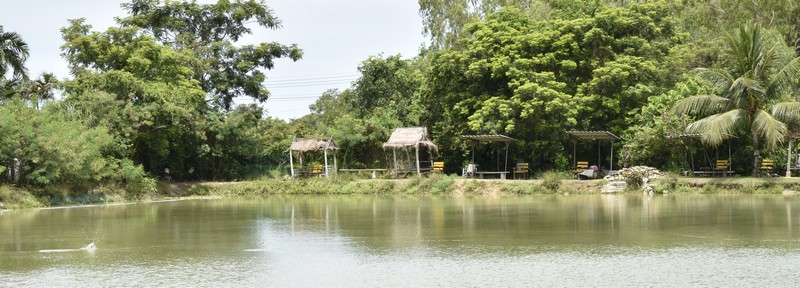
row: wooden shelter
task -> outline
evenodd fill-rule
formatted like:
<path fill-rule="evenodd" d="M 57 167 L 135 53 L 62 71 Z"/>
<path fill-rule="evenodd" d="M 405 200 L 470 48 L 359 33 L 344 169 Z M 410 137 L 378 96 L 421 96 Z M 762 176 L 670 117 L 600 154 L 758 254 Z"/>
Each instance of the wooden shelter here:
<path fill-rule="evenodd" d="M 424 147 L 429 149 L 429 151 L 437 152 L 438 148 L 429 137 L 427 127 L 406 127 L 402 128 L 397 128 L 391 135 L 388 141 L 383 144 L 383 149 L 391 148 L 393 152 L 394 172 L 396 178 L 398 174 L 397 155 L 397 148 L 406 149 L 413 147 L 415 150 L 416 173 L 421 176 L 420 157 L 420 147 Z"/>
<path fill-rule="evenodd" d="M 330 136 L 329 138 L 294 138 L 289 149 L 291 176 L 294 177 L 301 176 L 306 171 L 311 171 L 316 174 L 322 173 L 324 169 L 324 174 L 327 178 L 329 176 L 331 170 L 336 171 L 336 154 L 335 152 L 338 148 Z M 303 164 L 303 157 L 305 153 L 314 152 L 318 152 L 323 150 L 324 158 L 324 164 L 323 169 L 316 169 L 313 167 L 305 167 Z M 294 168 L 293 153 L 294 151 L 297 155 L 300 169 L 296 171 Z M 333 167 L 328 165 L 328 151 L 333 151 Z"/>
<path fill-rule="evenodd" d="M 482 172 L 472 171 L 482 176 L 485 174 L 499 174 L 501 177 L 501 179 L 505 179 L 508 172 L 508 152 L 510 143 L 518 141 L 518 140 L 505 135 L 495 134 L 489 135 L 462 135 L 461 137 L 472 141 L 472 150 L 471 152 L 472 156 L 470 164 L 475 164 L 475 147 L 478 142 L 497 142 L 505 144 L 505 159 L 502 171 L 500 168 L 500 149 L 497 150 L 497 171 L 489 172 Z"/>
<path fill-rule="evenodd" d="M 622 139 L 617 136 L 609 131 L 566 131 L 573 139 L 573 167 L 577 166 L 576 149 L 578 139 L 579 140 L 593 140 L 598 142 L 598 159 L 597 166 L 600 167 L 601 157 L 599 141 L 603 140 L 612 142 L 611 144 L 609 171 L 613 171 L 613 145 L 614 141 Z"/>
<path fill-rule="evenodd" d="M 705 165 L 698 168 L 695 165 L 694 153 L 689 153 L 690 158 L 688 163 L 690 167 L 690 171 L 695 175 L 712 175 L 721 173 L 726 176 L 735 172 L 732 169 L 732 150 L 730 141 L 728 141 L 728 157 L 720 160 L 718 147 L 712 147 L 716 149 L 714 160 L 710 159 L 705 149 L 705 144 L 703 150 L 704 158 L 701 165 Z M 702 142 L 704 135 L 695 133 L 691 134 L 688 133 L 684 134 L 672 134 L 668 137 L 673 138 L 680 138 L 693 139 Z M 724 161 L 726 167 L 718 167 L 720 168 L 725 168 L 721 170 L 716 168 L 718 161 Z"/>

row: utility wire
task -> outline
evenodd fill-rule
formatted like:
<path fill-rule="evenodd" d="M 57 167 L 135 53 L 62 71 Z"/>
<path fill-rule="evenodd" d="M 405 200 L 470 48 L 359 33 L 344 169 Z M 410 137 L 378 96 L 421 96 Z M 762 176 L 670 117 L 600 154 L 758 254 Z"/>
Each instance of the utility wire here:
<path fill-rule="evenodd" d="M 300 78 L 280 80 L 268 79 L 264 82 L 269 83 L 273 83 L 277 84 L 289 82 L 298 82 L 321 81 L 329 81 L 336 80 L 357 79 L 358 75 L 345 75 L 343 76 L 336 76 L 322 77 Z M 345 77 L 347 79 L 341 79 Z"/>
<path fill-rule="evenodd" d="M 326 85 L 343 84 L 347 84 L 353 82 L 351 81 L 344 81 L 338 80 L 340 81 L 324 82 L 310 82 L 306 84 L 302 83 L 285 84 L 273 85 L 274 86 L 269 85 L 265 85 L 268 89 L 285 88 L 294 88 L 310 86 L 321 86 Z"/>

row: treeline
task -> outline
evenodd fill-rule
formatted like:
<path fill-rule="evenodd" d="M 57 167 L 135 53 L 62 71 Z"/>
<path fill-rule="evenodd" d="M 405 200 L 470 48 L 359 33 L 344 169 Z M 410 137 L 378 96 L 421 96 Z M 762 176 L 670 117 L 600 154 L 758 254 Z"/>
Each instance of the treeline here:
<path fill-rule="evenodd" d="M 471 146 L 459 137 L 464 134 L 505 134 L 520 140 L 511 147 L 511 159 L 529 162 L 534 170 L 567 169 L 573 160 L 567 130 L 609 130 L 625 139 L 615 144 L 615 163 L 642 164 L 673 170 L 685 169 L 688 157 L 709 149 L 688 139 L 669 139 L 670 133 L 682 133 L 694 117 L 670 113 L 675 102 L 688 96 L 716 93 L 718 88 L 694 71 L 699 67 L 721 67 L 731 63 L 724 55 L 723 39 L 745 23 L 761 27 L 789 51 L 800 51 L 800 5 L 790 0 L 743 1 L 457 0 L 436 1 L 420 0 L 420 14 L 431 43 L 412 59 L 396 55 L 371 55 L 359 65 L 360 76 L 349 89 L 326 91 L 310 108 L 310 114 L 289 122 L 269 117 L 258 105 L 234 105 L 234 97 L 249 97 L 262 102 L 271 96 L 263 83 L 276 58 L 301 59 L 300 47 L 271 42 L 243 46 L 238 40 L 256 29 L 277 29 L 281 23 L 262 1 L 221 1 L 214 5 L 182 1 L 134 0 L 123 5 L 129 15 L 119 18 L 115 26 L 99 32 L 78 18 L 62 29 L 62 54 L 69 66 L 71 77 L 58 81 L 51 75 L 32 77 L 23 69 L 28 47 L 17 33 L 0 30 L 0 163 L 1 181 L 36 187 L 63 185 L 88 189 L 110 183 L 148 191 L 167 168 L 174 180 L 222 180 L 247 179 L 285 171 L 288 145 L 294 137 L 332 137 L 339 146 L 339 167 L 388 167 L 391 156 L 380 147 L 397 126 L 426 126 L 441 149 L 438 157 L 446 162 L 446 172 L 458 172 L 468 159 Z M 581 159 L 603 158 L 601 165 L 608 165 L 607 145 L 600 153 L 594 142 L 576 144 Z M 735 162 L 747 163 L 753 144 L 745 137 L 733 139 Z M 478 146 L 476 160 L 491 168 L 501 147 Z M 777 159 L 782 150 L 772 150 Z"/>

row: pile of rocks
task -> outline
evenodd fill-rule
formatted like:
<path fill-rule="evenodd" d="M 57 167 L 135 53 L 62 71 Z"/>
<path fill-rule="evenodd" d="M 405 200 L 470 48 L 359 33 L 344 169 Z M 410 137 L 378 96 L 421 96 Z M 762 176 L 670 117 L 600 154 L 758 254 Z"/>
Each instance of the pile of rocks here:
<path fill-rule="evenodd" d="M 613 181 L 625 181 L 634 177 L 639 178 L 640 175 L 642 179 L 646 178 L 649 180 L 662 178 L 663 177 L 660 171 L 654 167 L 644 166 L 635 166 L 628 168 L 624 168 L 615 174 L 604 177 L 604 179 L 610 182 Z"/>
<path fill-rule="evenodd" d="M 652 194 L 653 190 L 649 183 L 651 179 L 657 179 L 663 177 L 660 171 L 655 168 L 647 166 L 633 166 L 635 167 L 625 168 L 613 174 L 609 175 L 603 178 L 609 182 L 601 188 L 601 193 L 612 193 L 624 191 L 626 186 L 626 183 L 630 181 L 642 181 L 641 185 L 645 193 Z"/>

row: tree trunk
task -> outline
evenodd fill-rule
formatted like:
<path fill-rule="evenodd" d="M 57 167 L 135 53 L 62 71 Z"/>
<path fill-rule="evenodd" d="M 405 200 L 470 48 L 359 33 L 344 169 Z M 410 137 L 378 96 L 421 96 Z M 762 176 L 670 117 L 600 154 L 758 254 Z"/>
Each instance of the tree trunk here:
<path fill-rule="evenodd" d="M 753 165 L 752 176 L 757 177 L 759 174 L 759 166 L 760 156 L 759 143 L 759 139 L 758 135 L 756 131 L 753 131 L 752 134 L 753 139 L 754 159 Z"/>

